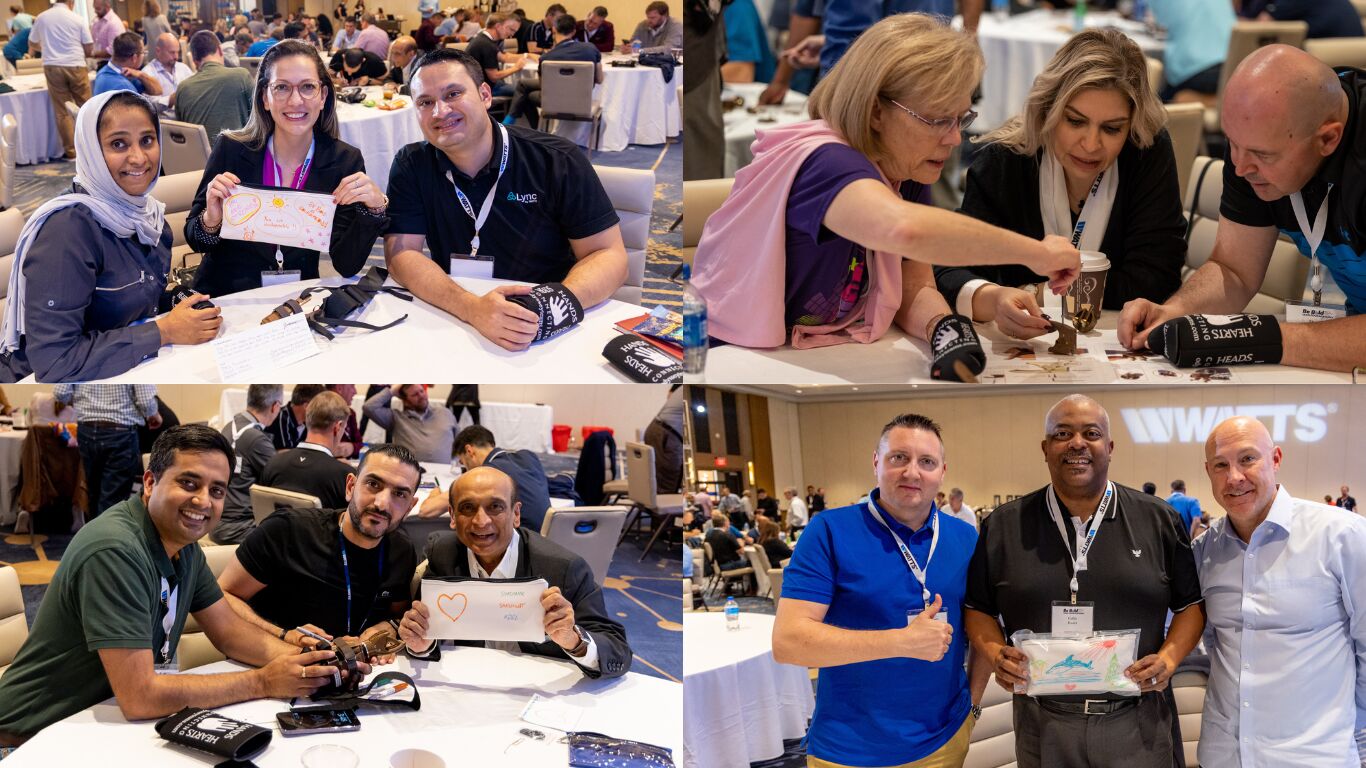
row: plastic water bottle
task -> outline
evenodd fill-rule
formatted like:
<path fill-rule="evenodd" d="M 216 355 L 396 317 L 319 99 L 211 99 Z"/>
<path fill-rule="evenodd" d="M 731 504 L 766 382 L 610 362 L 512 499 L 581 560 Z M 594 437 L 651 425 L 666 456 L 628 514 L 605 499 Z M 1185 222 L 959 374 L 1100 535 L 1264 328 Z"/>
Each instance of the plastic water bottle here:
<path fill-rule="evenodd" d="M 640 40 L 636 39 L 631 41 L 632 54 L 638 57 L 641 53 L 642 48 L 642 44 Z"/>
<path fill-rule="evenodd" d="M 724 608 L 727 630 L 734 631 L 739 629 L 739 615 L 740 613 L 738 604 L 733 596 L 727 598 Z"/>
<path fill-rule="evenodd" d="M 1084 30 L 1085 26 L 1085 16 L 1087 12 L 1086 0 L 1077 0 L 1074 7 L 1073 26 L 1073 31 L 1078 33 Z"/>
<path fill-rule="evenodd" d="M 684 282 L 682 315 L 683 321 L 684 371 L 687 374 L 701 374 L 704 370 L 708 346 L 707 317 L 706 302 L 692 285 L 690 281 L 691 270 L 690 265 L 685 265 L 682 273 Z"/>
<path fill-rule="evenodd" d="M 1149 3 L 1145 0 L 1134 0 L 1132 12 L 1132 19 L 1146 25 L 1148 23 Z"/>
<path fill-rule="evenodd" d="M 1002 22 L 1006 21 L 1009 14 L 1010 0 L 992 0 L 991 7 L 993 15 L 997 21 Z"/>

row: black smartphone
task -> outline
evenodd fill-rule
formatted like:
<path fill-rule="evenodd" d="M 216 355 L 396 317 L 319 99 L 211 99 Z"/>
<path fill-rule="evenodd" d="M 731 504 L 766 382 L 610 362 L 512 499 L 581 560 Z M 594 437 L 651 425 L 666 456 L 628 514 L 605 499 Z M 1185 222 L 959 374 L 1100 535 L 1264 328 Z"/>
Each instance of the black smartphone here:
<path fill-rule="evenodd" d="M 360 729 L 360 722 L 353 708 L 305 711 L 303 712 L 291 711 L 276 713 L 282 736 L 292 736 L 306 734 L 354 731 Z"/>

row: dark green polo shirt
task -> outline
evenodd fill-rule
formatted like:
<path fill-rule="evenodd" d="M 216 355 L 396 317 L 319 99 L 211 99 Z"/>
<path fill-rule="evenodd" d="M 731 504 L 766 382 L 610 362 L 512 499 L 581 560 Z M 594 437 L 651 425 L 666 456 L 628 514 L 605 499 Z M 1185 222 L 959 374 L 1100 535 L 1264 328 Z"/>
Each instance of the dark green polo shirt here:
<path fill-rule="evenodd" d="M 97 651 L 103 648 L 152 649 L 156 661 L 164 639 L 161 578 L 179 590 L 170 646 L 173 654 L 188 613 L 207 608 L 223 596 L 198 545 L 182 547 L 174 563 L 168 557 L 156 529 L 140 497 L 134 497 L 107 510 L 77 533 L 61 560 L 42 603 L 30 635 L 0 682 L 0 731 L 26 737 L 55 722 L 94 705 L 113 694 Z"/>

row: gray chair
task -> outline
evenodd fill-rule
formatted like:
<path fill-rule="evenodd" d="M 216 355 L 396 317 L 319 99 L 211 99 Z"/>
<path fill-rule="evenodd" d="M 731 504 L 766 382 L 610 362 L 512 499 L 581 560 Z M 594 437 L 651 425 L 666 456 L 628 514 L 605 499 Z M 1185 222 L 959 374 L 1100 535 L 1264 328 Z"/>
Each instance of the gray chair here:
<path fill-rule="evenodd" d="M 24 602 L 17 570 L 11 566 L 0 567 L 0 677 L 7 670 L 27 638 L 28 632 Z"/>
<path fill-rule="evenodd" d="M 642 292 L 654 201 L 655 175 L 651 170 L 619 168 L 595 165 L 594 168 L 619 218 L 619 226 L 628 257 L 628 272 L 625 284 L 614 293 L 613 299 L 639 305 L 642 301 Z"/>
<path fill-rule="evenodd" d="M 1366 68 L 1366 38 L 1358 37 L 1354 38 L 1324 38 L 1305 40 L 1304 50 L 1331 67 L 1349 66 L 1359 68 Z"/>
<path fill-rule="evenodd" d="M 1198 103 L 1179 103 L 1164 105 L 1168 119 L 1167 130 L 1171 139 L 1177 168 L 1179 188 L 1183 199 L 1189 182 L 1191 165 L 1203 148 L 1204 106 Z"/>
<path fill-rule="evenodd" d="M 255 57 L 239 56 L 239 62 L 241 67 L 248 69 L 254 82 L 257 77 L 261 61 L 263 57 Z"/>
<path fill-rule="evenodd" d="M 676 523 L 681 524 L 684 502 L 684 494 L 658 494 L 655 473 L 654 448 L 646 444 L 627 441 L 627 478 L 633 507 L 622 533 L 623 539 L 631 522 L 640 520 L 646 514 L 650 515 L 652 522 L 652 535 L 640 558 L 641 561 L 650 551 L 665 529 Z"/>
<path fill-rule="evenodd" d="M 255 521 L 257 525 L 280 508 L 322 509 L 321 500 L 316 496 L 289 490 L 253 484 L 250 488 L 250 497 Z"/>
<path fill-rule="evenodd" d="M 193 614 L 188 614 L 178 643 L 175 656 L 180 671 L 184 671 L 223 660 L 225 656 L 212 643 L 204 633 Z M 235 557 L 237 545 L 203 547 L 204 556 L 212 574 L 217 579 Z"/>
<path fill-rule="evenodd" d="M 192 172 L 202 172 L 206 167 L 211 148 L 206 129 L 201 125 L 162 118 L 161 123 L 163 138 L 162 164 L 164 173 L 171 175 Z"/>
<path fill-rule="evenodd" d="M 597 64 L 590 62 L 542 61 L 539 66 L 541 86 L 541 100 L 540 115 L 542 121 L 552 120 L 590 123 L 591 131 L 589 154 L 600 145 L 601 119 L 602 114 L 601 105 L 593 102 L 593 94 Z"/>
<path fill-rule="evenodd" d="M 17 144 L 17 122 L 13 115 L 7 114 L 0 118 L 0 209 L 8 209 L 14 205 L 14 186 Z"/>
<path fill-rule="evenodd" d="M 7 295 L 9 278 L 15 261 L 14 251 L 24 223 L 24 217 L 19 208 L 10 208 L 0 213 L 0 254 L 4 254 L 0 259 L 0 315 L 1 317 L 8 299 Z M 21 515 L 26 514 L 21 511 Z"/>
<path fill-rule="evenodd" d="M 1258 48 L 1273 44 L 1283 44 L 1302 48 L 1307 37 L 1308 25 L 1303 21 L 1237 21 L 1233 28 L 1226 57 L 1221 67 L 1218 85 L 1216 107 L 1205 112 L 1205 131 L 1211 133 L 1221 133 L 1220 119 L 1223 95 L 1228 79 L 1241 61 Z"/>
<path fill-rule="evenodd" d="M 187 218 L 203 174 L 197 170 L 160 177 L 152 193 L 153 197 L 166 205 L 165 218 L 172 230 L 173 236 L 171 268 L 173 271 L 187 266 L 193 266 L 202 256 L 194 253 L 192 248 L 185 239 L 184 231 Z"/>
<path fill-rule="evenodd" d="M 603 585 L 628 511 L 624 506 L 549 508 L 542 524 L 541 535 L 584 558 L 592 568 L 599 588 Z"/>

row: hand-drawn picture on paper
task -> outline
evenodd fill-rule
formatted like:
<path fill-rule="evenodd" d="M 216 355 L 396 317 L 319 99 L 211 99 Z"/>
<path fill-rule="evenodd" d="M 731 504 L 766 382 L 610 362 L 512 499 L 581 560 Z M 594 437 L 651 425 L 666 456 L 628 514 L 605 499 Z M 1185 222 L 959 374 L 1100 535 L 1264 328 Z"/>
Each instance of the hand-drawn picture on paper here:
<path fill-rule="evenodd" d="M 224 218 L 220 236 L 224 238 L 305 248 L 329 253 L 333 220 L 336 206 L 329 195 L 293 191 L 256 189 L 238 185 L 236 193 L 224 200 Z"/>
<path fill-rule="evenodd" d="M 540 598 L 549 585 L 544 579 L 517 582 L 468 580 L 453 582 L 423 579 L 422 583 L 421 600 L 429 609 L 427 637 L 435 639 L 540 642 L 544 640 L 544 611 Z"/>
<path fill-rule="evenodd" d="M 1116 693 L 1124 695 L 1138 695 L 1139 687 L 1123 673 L 1135 660 L 1139 633 L 1136 629 L 1119 632 L 1098 633 L 1084 637 L 1062 637 L 1021 631 L 1012 636 L 1012 642 L 1029 658 L 1029 679 L 1026 689 L 1019 692 L 1034 696 L 1091 693 Z"/>

